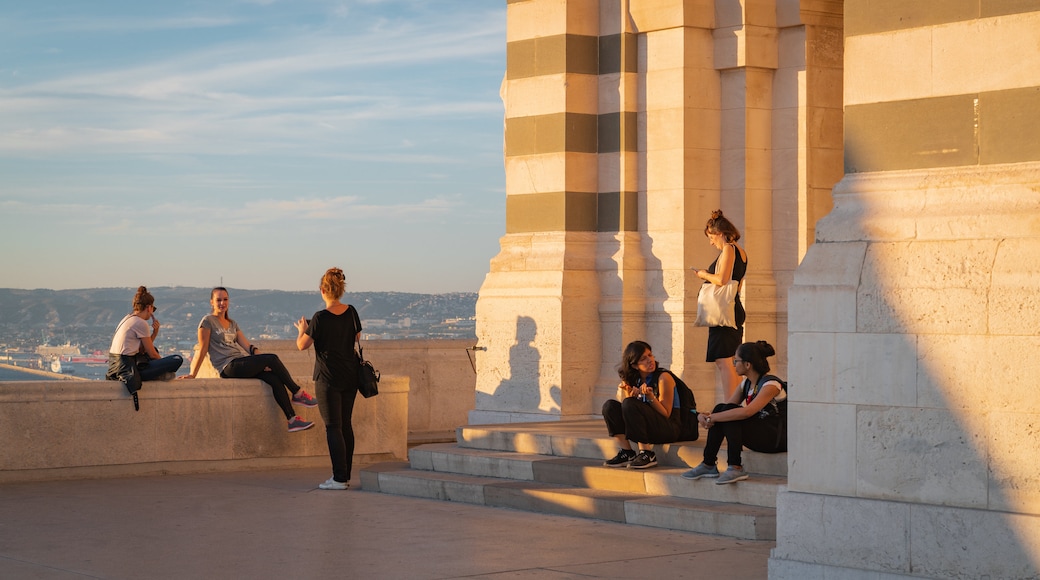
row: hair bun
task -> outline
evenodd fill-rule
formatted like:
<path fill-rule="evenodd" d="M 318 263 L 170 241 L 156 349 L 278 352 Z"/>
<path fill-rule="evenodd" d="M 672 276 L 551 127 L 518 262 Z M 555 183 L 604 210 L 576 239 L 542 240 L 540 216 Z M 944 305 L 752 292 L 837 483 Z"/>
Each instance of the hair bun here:
<path fill-rule="evenodd" d="M 723 212 L 721 209 L 716 209 L 718 210 L 714 210 L 711 214 L 711 218 L 712 220 L 716 220 L 721 218 L 724 217 Z"/>
<path fill-rule="evenodd" d="M 765 340 L 758 340 L 756 344 L 764 358 L 767 358 L 775 355 L 776 353 L 774 347 Z"/>

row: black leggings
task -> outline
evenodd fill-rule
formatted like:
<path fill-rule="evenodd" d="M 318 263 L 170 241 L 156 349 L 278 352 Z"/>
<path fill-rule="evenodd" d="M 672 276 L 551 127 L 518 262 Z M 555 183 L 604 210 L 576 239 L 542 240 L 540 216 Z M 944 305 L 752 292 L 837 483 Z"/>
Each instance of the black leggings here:
<path fill-rule="evenodd" d="M 352 461 L 355 445 L 355 439 L 352 427 L 352 412 L 358 391 L 355 385 L 342 388 L 331 386 L 324 381 L 316 381 L 315 386 L 320 414 L 325 423 L 328 448 L 333 469 L 333 480 L 340 482 L 347 482 L 351 479 Z"/>
<path fill-rule="evenodd" d="M 741 454 L 743 446 L 755 451 L 765 453 L 777 453 L 786 450 L 786 441 L 780 441 L 779 432 L 779 419 L 775 417 L 765 419 L 752 417 L 737 421 L 725 421 L 712 424 L 708 431 L 704 451 L 704 464 L 714 465 L 723 440 L 727 442 L 727 464 L 737 466 L 742 466 Z M 715 406 L 712 412 L 715 413 L 740 407 L 740 405 L 724 403 Z"/>
<path fill-rule="evenodd" d="M 289 421 L 297 415 L 292 407 L 291 399 L 286 392 L 287 388 L 294 396 L 300 389 L 276 354 L 258 354 L 235 359 L 226 365 L 219 375 L 224 378 L 257 378 L 268 384 L 276 401 Z"/>
<path fill-rule="evenodd" d="M 678 409 L 673 409 L 668 419 L 661 415 L 648 404 L 633 397 L 626 397 L 622 403 L 612 399 L 606 401 L 602 408 L 602 414 L 610 436 L 625 435 L 628 440 L 640 443 L 659 444 L 680 441 L 681 419 Z"/>

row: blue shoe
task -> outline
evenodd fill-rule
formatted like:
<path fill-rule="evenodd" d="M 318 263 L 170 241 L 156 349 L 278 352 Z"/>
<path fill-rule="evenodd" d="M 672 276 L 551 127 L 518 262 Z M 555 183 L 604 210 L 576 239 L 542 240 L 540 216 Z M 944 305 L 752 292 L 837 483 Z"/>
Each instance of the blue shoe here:
<path fill-rule="evenodd" d="M 716 465 L 711 465 L 711 466 L 701 463 L 701 464 L 683 473 L 681 477 L 685 479 L 694 480 L 702 478 L 718 478 L 720 474 Z"/>
<path fill-rule="evenodd" d="M 742 468 L 735 466 L 730 466 L 718 479 L 715 483 L 718 485 L 733 483 L 739 481 L 748 479 L 749 475 Z"/>
<path fill-rule="evenodd" d="M 291 399 L 293 403 L 305 407 L 312 408 L 318 406 L 317 400 L 301 389 L 297 393 L 293 395 Z"/>
<path fill-rule="evenodd" d="M 288 432 L 295 432 L 305 430 L 313 427 L 314 423 L 312 422 L 302 420 L 300 417 L 296 416 L 288 422 Z"/>

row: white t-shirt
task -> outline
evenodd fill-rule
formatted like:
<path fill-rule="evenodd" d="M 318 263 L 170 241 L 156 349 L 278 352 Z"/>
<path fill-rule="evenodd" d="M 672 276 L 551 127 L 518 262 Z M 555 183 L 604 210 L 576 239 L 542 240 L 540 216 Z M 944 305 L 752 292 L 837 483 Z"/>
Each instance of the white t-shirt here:
<path fill-rule="evenodd" d="M 123 319 L 118 326 L 114 336 L 110 348 L 110 353 L 133 356 L 141 350 L 142 338 L 151 336 L 151 329 L 147 321 L 134 314 L 130 314 Z"/>

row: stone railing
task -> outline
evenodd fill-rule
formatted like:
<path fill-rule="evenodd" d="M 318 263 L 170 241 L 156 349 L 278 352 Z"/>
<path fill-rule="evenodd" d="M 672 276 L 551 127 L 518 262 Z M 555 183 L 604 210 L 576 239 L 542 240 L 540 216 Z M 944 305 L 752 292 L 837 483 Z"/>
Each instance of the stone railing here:
<path fill-rule="evenodd" d="M 328 461 L 323 424 L 317 409 L 296 408 L 301 416 L 317 424 L 310 430 L 290 434 L 267 385 L 257 380 L 208 378 L 203 371 L 198 379 L 146 383 L 140 394 L 140 411 L 135 413 L 131 399 L 119 383 L 108 381 L 32 381 L 0 383 L 0 465 L 0 482 L 111 476 L 155 473 L 224 471 L 275 466 L 326 466 Z M 473 340 L 411 340 L 403 341 L 365 341 L 365 354 L 382 372 L 379 397 L 358 400 L 354 409 L 355 464 L 406 458 L 408 443 L 451 439 L 474 406 L 475 375 L 465 352 Z M 261 350 L 278 354 L 299 384 L 312 393 L 313 350 L 299 352 L 292 341 L 261 341 Z"/>
<path fill-rule="evenodd" d="M 329 466 L 324 427 L 317 408 L 296 408 L 301 416 L 316 423 L 315 428 L 291 434 L 266 384 L 256 379 L 197 379 L 145 383 L 140 393 L 140 411 L 135 412 L 131 399 L 121 384 L 113 381 L 33 381 L 0 383 L 0 478 L 0 482 L 168 473 L 224 471 L 271 467 Z M 383 375 L 379 397 L 357 400 L 353 421 L 356 438 L 355 463 L 361 465 L 372 462 L 407 458 L 408 377 Z"/>

